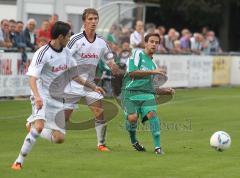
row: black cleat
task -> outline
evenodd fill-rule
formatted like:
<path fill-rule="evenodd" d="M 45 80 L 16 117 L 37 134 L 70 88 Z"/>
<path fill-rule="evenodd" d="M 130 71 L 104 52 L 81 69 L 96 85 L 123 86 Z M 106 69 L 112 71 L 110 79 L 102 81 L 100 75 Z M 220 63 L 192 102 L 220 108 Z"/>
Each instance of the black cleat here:
<path fill-rule="evenodd" d="M 154 152 L 158 155 L 163 155 L 164 153 L 162 148 L 160 147 L 161 148 L 156 148 Z"/>
<path fill-rule="evenodd" d="M 138 143 L 140 142 L 136 142 L 136 143 L 132 145 L 135 150 L 141 152 L 145 152 L 146 150 L 143 146 Z"/>

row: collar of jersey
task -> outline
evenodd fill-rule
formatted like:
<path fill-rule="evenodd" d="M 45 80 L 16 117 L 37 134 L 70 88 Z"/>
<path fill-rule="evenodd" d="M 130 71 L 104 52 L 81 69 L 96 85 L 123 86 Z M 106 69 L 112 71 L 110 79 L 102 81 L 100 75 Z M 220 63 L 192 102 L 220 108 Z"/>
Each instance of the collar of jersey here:
<path fill-rule="evenodd" d="M 83 34 L 89 43 L 92 43 L 96 40 L 96 34 L 95 32 L 94 39 L 92 42 L 90 42 L 87 36 L 85 31 L 83 31 Z"/>
<path fill-rule="evenodd" d="M 52 46 L 50 42 L 51 42 L 50 40 L 48 44 L 52 50 L 58 53 L 62 52 L 63 48 L 57 49 L 56 49 Z"/>

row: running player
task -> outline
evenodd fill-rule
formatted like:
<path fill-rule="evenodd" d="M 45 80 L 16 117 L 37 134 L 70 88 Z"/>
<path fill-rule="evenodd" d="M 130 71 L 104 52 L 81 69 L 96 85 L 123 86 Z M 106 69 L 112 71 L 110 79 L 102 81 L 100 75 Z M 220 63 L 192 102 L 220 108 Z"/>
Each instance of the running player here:
<path fill-rule="evenodd" d="M 160 42 L 160 35 L 153 33 L 151 33 L 145 36 L 145 49 L 136 50 L 132 53 L 132 57 L 128 60 L 127 67 L 127 71 L 125 75 L 123 80 L 122 91 L 121 95 L 122 105 L 126 118 L 126 128 L 129 133 L 131 142 L 133 147 L 138 151 L 145 151 L 145 149 L 138 141 L 136 136 L 137 122 L 139 115 L 141 115 L 142 122 L 149 121 L 151 131 L 152 135 L 156 154 L 161 154 L 163 153 L 160 142 L 160 124 L 159 119 L 157 115 L 157 108 L 155 98 L 155 91 L 153 87 L 153 75 L 159 74 L 164 75 L 164 72 L 159 69 L 153 61 L 153 56 Z M 170 88 L 165 90 L 164 89 L 164 94 L 173 94 L 174 90 Z"/>
<path fill-rule="evenodd" d="M 104 39 L 100 36 L 96 34 L 96 30 L 99 19 L 98 11 L 92 8 L 88 8 L 84 10 L 82 18 L 84 27 L 84 31 L 73 36 L 72 37 L 67 46 L 76 60 L 78 65 L 81 76 L 91 82 L 93 82 L 96 74 L 96 68 L 100 60 L 104 60 L 111 69 L 113 73 L 117 71 L 117 67 L 115 64 L 112 53 Z M 99 151 L 109 151 L 105 144 L 105 140 L 107 124 L 106 123 L 103 112 L 104 112 L 101 100 L 104 96 L 94 91 L 87 90 L 82 86 L 73 81 L 66 87 L 65 92 L 72 95 L 79 95 L 79 99 L 84 96 L 87 104 L 95 115 L 95 126 L 97 137 L 97 147 Z M 66 109 L 65 113 L 66 119 L 68 121 L 75 107 L 75 104 L 66 104 Z"/>
<path fill-rule="evenodd" d="M 70 38 L 70 26 L 66 23 L 58 21 L 53 25 L 51 32 L 52 40 L 46 45 L 37 50 L 33 57 L 32 61 L 28 69 L 27 75 L 29 76 L 29 83 L 31 90 L 32 114 L 31 121 L 31 128 L 25 139 L 21 149 L 19 155 L 16 160 L 12 165 L 12 169 L 17 170 L 21 170 L 25 158 L 31 150 L 37 139 L 41 135 L 54 143 L 62 143 L 64 139 L 65 132 L 64 125 L 60 124 L 65 122 L 64 111 L 64 99 L 60 97 L 58 100 L 52 98 L 50 89 L 53 83 L 57 85 L 59 83 L 54 82 L 58 77 L 62 75 L 67 71 L 74 66 L 76 66 L 76 61 L 72 59 L 68 49 L 64 48 L 68 42 Z M 68 79 L 64 79 L 68 81 L 72 79 L 81 84 L 90 88 L 94 91 L 99 92 L 105 92 L 100 88 L 95 85 L 91 84 L 80 77 L 76 74 L 76 75 Z"/>

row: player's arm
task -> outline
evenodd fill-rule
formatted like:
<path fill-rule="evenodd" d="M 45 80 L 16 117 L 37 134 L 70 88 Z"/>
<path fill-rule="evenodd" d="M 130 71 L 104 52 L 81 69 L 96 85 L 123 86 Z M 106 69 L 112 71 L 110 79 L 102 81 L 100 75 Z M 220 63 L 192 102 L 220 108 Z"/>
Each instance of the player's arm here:
<path fill-rule="evenodd" d="M 140 60 L 140 55 L 141 51 L 139 50 L 135 50 L 133 54 L 129 60 L 127 67 L 127 71 L 130 77 L 133 78 L 141 78 L 146 76 L 158 74 L 165 75 L 164 71 L 158 68 L 153 70 L 141 70 L 140 62 L 141 58 Z"/>
<path fill-rule="evenodd" d="M 117 75 L 125 73 L 125 71 L 123 70 L 116 64 L 114 59 L 113 58 L 111 59 L 107 62 L 107 64 L 111 71 L 113 75 Z"/>
<path fill-rule="evenodd" d="M 33 94 L 34 98 L 35 105 L 37 109 L 41 109 L 43 105 L 43 103 L 42 99 L 38 90 L 36 81 L 39 79 L 33 76 L 30 76 L 29 80 L 29 84 Z"/>
<path fill-rule="evenodd" d="M 32 93 L 34 97 L 34 102 L 37 109 L 41 109 L 43 105 L 43 101 L 39 92 L 37 85 L 37 81 L 40 77 L 42 69 L 47 60 L 45 59 L 47 59 L 45 55 L 41 57 L 40 55 L 40 51 L 42 50 L 38 50 L 34 55 L 30 65 L 28 69 L 27 74 L 29 77 L 29 85 L 31 89 Z"/>
<path fill-rule="evenodd" d="M 105 94 L 105 92 L 102 88 L 97 86 L 96 84 L 89 82 L 88 81 L 83 79 L 79 76 L 75 76 L 74 78 L 73 76 L 73 80 L 81 85 L 82 85 L 91 89 L 96 92 L 100 93 L 101 94 Z"/>
<path fill-rule="evenodd" d="M 145 76 L 158 74 L 165 75 L 165 74 L 162 70 L 158 68 L 159 69 L 145 71 L 141 70 L 136 70 L 129 73 L 129 76 L 132 78 L 137 78 L 135 77 L 140 78 L 145 77 Z"/>

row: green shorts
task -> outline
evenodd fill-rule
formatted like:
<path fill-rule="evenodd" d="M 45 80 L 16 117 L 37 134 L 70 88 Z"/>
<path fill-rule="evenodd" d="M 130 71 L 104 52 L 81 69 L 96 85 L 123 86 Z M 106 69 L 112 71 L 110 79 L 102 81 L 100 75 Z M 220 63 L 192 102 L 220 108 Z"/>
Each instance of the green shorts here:
<path fill-rule="evenodd" d="M 148 93 L 141 91 L 136 91 L 122 90 L 121 97 L 122 106 L 124 110 L 125 116 L 129 116 L 127 115 L 136 113 L 141 116 L 142 121 L 143 123 L 146 118 L 144 118 L 150 111 L 154 111 L 157 112 L 157 108 L 154 94 Z"/>

